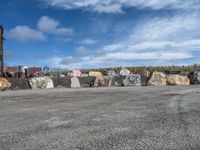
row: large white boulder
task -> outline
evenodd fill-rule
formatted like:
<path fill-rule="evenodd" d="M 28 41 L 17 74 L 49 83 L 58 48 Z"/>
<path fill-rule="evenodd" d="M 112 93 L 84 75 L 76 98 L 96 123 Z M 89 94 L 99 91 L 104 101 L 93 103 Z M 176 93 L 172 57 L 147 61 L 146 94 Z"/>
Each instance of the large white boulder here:
<path fill-rule="evenodd" d="M 130 71 L 126 69 L 122 69 L 119 74 L 122 76 L 128 76 L 130 73 Z"/>
<path fill-rule="evenodd" d="M 163 86 L 167 85 L 166 76 L 164 73 L 155 71 L 156 72 L 153 72 L 149 81 L 148 80 L 148 85 L 153 86 Z"/>
<path fill-rule="evenodd" d="M 71 88 L 80 88 L 81 87 L 79 79 L 76 77 L 72 77 L 71 80 Z"/>
<path fill-rule="evenodd" d="M 47 77 L 35 77 L 30 79 L 29 78 L 29 82 L 32 89 L 39 89 L 37 88 L 43 89 L 54 88 L 53 80 L 51 78 Z"/>

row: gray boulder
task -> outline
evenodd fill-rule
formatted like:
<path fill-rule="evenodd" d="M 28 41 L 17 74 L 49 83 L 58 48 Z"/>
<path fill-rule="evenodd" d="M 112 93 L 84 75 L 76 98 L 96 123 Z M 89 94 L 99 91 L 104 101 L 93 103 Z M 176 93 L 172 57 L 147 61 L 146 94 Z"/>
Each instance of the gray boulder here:
<path fill-rule="evenodd" d="M 138 74 L 133 74 L 126 76 L 126 78 L 124 79 L 123 80 L 122 82 L 124 86 L 141 86 L 141 76 Z"/>
<path fill-rule="evenodd" d="M 83 87 L 93 87 L 94 85 L 94 84 L 96 77 L 80 77 L 79 80 L 82 88 Z"/>
<path fill-rule="evenodd" d="M 188 77 L 190 80 L 191 84 L 200 84 L 200 71 L 196 71 L 191 73 L 188 75 Z"/>
<path fill-rule="evenodd" d="M 122 81 L 123 78 L 119 76 L 112 76 L 114 77 L 109 77 L 108 86 L 110 87 L 114 86 L 115 87 L 123 86 Z"/>
<path fill-rule="evenodd" d="M 71 79 L 69 78 L 52 78 L 54 85 L 55 88 L 70 88 L 71 86 Z"/>

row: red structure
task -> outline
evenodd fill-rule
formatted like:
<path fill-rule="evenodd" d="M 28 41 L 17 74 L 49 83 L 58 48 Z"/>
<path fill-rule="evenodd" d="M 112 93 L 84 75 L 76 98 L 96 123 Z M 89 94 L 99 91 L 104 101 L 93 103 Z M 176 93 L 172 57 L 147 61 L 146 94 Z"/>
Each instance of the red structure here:
<path fill-rule="evenodd" d="M 39 67 L 25 67 L 19 66 L 15 66 L 13 67 L 4 67 L 4 76 L 7 78 L 26 78 L 40 76 L 41 74 L 42 69 Z"/>

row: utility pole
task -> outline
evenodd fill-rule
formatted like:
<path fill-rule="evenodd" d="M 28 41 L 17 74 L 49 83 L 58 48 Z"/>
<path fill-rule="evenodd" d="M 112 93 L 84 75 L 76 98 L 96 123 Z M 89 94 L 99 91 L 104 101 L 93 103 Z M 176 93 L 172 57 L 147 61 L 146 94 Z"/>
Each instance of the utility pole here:
<path fill-rule="evenodd" d="M 4 30 L 4 29 L 2 25 L 0 25 L 0 75 L 3 75 L 4 71 L 4 67 L 3 56 L 3 44 L 4 36 L 3 38 Z"/>

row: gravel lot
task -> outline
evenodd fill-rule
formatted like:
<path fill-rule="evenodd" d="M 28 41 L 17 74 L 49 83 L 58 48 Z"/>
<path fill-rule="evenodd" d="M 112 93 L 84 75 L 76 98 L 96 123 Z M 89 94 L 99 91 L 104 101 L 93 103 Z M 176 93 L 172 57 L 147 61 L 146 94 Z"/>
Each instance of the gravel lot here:
<path fill-rule="evenodd" d="M 189 86 L 183 87 L 167 86 L 165 87 L 146 87 L 124 88 L 108 88 L 86 89 L 61 89 L 39 90 L 12 91 L 0 92 L 0 150 L 90 150 L 113 150 L 152 149 L 156 150 L 165 149 L 190 149 L 194 150 L 200 148 L 200 86 Z"/>

